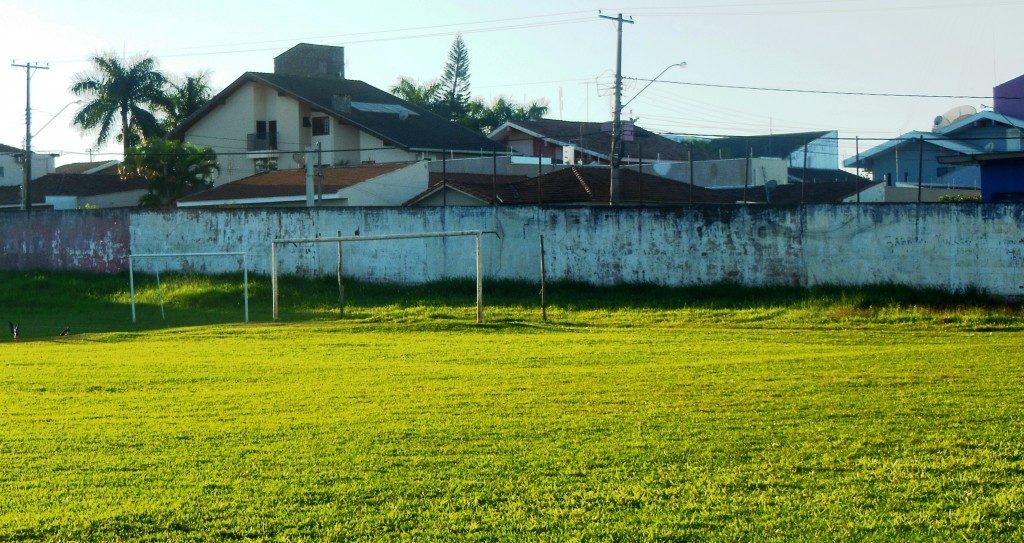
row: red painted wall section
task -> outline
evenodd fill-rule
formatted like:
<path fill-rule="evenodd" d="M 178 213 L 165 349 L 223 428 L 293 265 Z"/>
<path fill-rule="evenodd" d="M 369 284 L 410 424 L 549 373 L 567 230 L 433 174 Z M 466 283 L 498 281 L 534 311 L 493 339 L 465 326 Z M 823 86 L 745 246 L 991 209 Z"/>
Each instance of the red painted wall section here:
<path fill-rule="evenodd" d="M 130 213 L 124 210 L 104 211 L 34 211 L 27 216 L 21 212 L 0 212 L 0 269 L 9 270 L 61 269 L 100 272 L 115 272 L 127 270 L 130 247 L 129 223 Z"/>

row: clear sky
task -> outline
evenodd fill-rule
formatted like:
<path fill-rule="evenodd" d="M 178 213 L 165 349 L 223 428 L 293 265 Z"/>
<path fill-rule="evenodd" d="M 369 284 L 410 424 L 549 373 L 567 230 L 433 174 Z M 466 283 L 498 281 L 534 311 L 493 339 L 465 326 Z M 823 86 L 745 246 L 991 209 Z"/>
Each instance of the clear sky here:
<path fill-rule="evenodd" d="M 272 71 L 272 58 L 299 41 L 346 46 L 346 75 L 387 90 L 401 75 L 424 81 L 439 77 L 455 32 L 462 32 L 470 53 L 472 94 L 490 99 L 503 94 L 516 100 L 546 99 L 551 118 L 603 121 L 611 117 L 610 83 L 615 61 L 615 24 L 599 18 L 597 12 L 631 14 L 635 23 L 624 28 L 623 74 L 628 77 L 651 78 L 670 64 L 686 60 L 688 67 L 668 70 L 663 81 L 866 92 L 991 96 L 993 85 L 1024 73 L 1024 49 L 1019 42 L 1023 0 L 735 0 L 500 2 L 460 0 L 346 2 L 332 1 L 276 2 L 220 0 L 163 2 L 94 0 L 0 1 L 0 57 L 7 61 L 49 63 L 50 70 L 34 72 L 32 90 L 34 150 L 63 153 L 57 164 L 86 160 L 95 139 L 69 126 L 76 105 L 61 109 L 76 98 L 67 91 L 74 75 L 89 68 L 88 56 L 99 51 L 157 56 L 162 69 L 172 75 L 203 70 L 211 72 L 214 90 L 220 90 L 246 71 Z M 843 137 L 879 138 L 931 127 L 932 119 L 957 105 L 991 105 L 991 99 L 895 98 L 818 95 L 722 89 L 655 83 L 628 105 L 624 114 L 653 131 L 724 135 L 838 129 Z M 25 70 L 6 66 L 0 69 L 0 142 L 21 147 L 24 136 Z M 120 158 L 113 142 L 97 150 L 96 158 Z M 627 82 L 626 101 L 644 84 Z M 843 142 L 841 155 L 853 154 L 853 142 Z"/>

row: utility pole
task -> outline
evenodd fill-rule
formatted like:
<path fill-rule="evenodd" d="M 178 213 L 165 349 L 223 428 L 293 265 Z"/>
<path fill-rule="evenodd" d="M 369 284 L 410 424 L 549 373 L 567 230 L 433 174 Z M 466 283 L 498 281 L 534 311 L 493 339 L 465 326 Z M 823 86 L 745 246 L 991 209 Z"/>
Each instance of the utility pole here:
<path fill-rule="evenodd" d="M 624 19 L 620 12 L 617 17 L 606 16 L 599 13 L 600 18 L 612 20 L 617 22 L 617 50 L 616 63 L 614 116 L 612 130 L 612 140 L 610 156 L 610 198 L 609 205 L 618 205 L 620 198 L 619 167 L 619 147 L 622 135 L 621 117 L 622 103 L 622 28 L 623 23 L 634 24 L 633 19 Z"/>
<path fill-rule="evenodd" d="M 25 150 L 24 148 L 23 167 L 22 198 L 21 209 L 28 212 L 31 208 L 30 187 L 32 162 L 31 143 L 31 104 L 30 100 L 31 92 L 31 69 L 42 69 L 49 70 L 48 66 L 40 66 L 39 63 L 26 62 L 25 64 L 17 64 L 12 62 L 12 67 L 25 68 L 26 76 L 26 111 L 25 115 L 26 123 Z"/>

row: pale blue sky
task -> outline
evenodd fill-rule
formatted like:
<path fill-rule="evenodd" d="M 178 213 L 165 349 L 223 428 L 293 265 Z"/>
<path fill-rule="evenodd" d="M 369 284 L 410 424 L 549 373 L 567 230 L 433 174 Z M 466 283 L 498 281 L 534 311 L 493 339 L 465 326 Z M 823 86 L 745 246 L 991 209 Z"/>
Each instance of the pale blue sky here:
<path fill-rule="evenodd" d="M 574 120 L 603 120 L 610 117 L 609 85 L 614 68 L 615 24 L 598 18 L 597 12 L 632 14 L 636 23 L 625 28 L 623 73 L 627 76 L 652 77 L 668 65 L 685 59 L 689 67 L 669 70 L 664 80 L 812 89 L 991 96 L 992 85 L 1024 73 L 1024 47 L 1019 46 L 1019 21 L 1024 20 L 1024 2 L 1017 0 L 737 0 L 494 2 L 460 0 L 348 2 L 310 0 L 303 2 L 220 1 L 139 2 L 50 0 L 46 2 L 0 0 L 5 29 L 0 35 L 0 57 L 6 60 L 50 62 L 50 70 L 37 72 L 33 79 L 34 132 L 74 98 L 66 91 L 74 74 L 89 67 L 85 59 L 95 51 L 153 54 L 173 74 L 209 69 L 215 89 L 224 87 L 245 71 L 272 71 L 272 57 L 300 41 L 346 46 L 347 76 L 387 89 L 401 75 L 424 81 L 439 76 L 455 32 L 462 31 L 470 53 L 473 94 L 489 98 L 504 94 L 517 100 L 542 98 L 550 102 L 550 117 Z M 877 98 L 804 95 L 702 88 L 656 83 L 628 106 L 626 113 L 651 130 L 707 134 L 756 134 L 774 132 L 839 129 L 843 137 L 888 137 L 912 129 L 929 129 L 933 117 L 961 104 L 991 104 L 991 100 Z M 0 73 L 0 144 L 21 145 L 24 134 L 24 71 L 7 66 Z M 94 138 L 79 135 L 69 124 L 74 107 L 69 107 L 36 137 L 34 148 L 65 153 L 57 163 L 85 160 Z M 626 100 L 643 84 L 628 84 Z M 852 143 L 843 143 L 843 155 L 853 153 Z M 109 144 L 100 152 L 116 152 L 119 146 Z"/>

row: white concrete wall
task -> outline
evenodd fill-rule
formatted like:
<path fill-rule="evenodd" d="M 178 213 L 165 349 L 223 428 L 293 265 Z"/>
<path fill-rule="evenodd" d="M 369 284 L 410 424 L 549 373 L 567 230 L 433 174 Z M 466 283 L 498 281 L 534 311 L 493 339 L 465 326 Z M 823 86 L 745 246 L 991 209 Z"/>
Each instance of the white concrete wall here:
<path fill-rule="evenodd" d="M 973 286 L 1001 295 L 1024 295 L 1024 206 L 964 204 L 882 205 L 868 204 L 791 207 L 701 207 L 674 209 L 646 209 L 501 207 L 389 208 L 136 212 L 130 215 L 129 233 L 132 252 L 248 251 L 254 272 L 269 272 L 270 239 L 323 236 L 361 231 L 362 235 L 483 229 L 501 231 L 502 238 L 484 237 L 486 277 L 537 280 L 539 234 L 545 235 L 549 279 L 572 279 L 598 284 L 648 282 L 666 285 L 687 285 L 731 281 L 746 285 L 794 285 L 895 283 L 955 289 Z M 346 274 L 360 279 L 411 282 L 471 276 L 473 272 L 473 242 L 469 239 L 355 242 L 345 247 Z M 286 247 L 278 252 L 284 273 L 333 273 L 336 258 L 334 245 Z M 234 264 L 210 261 L 187 263 L 193 269 L 214 272 L 233 271 Z"/>

